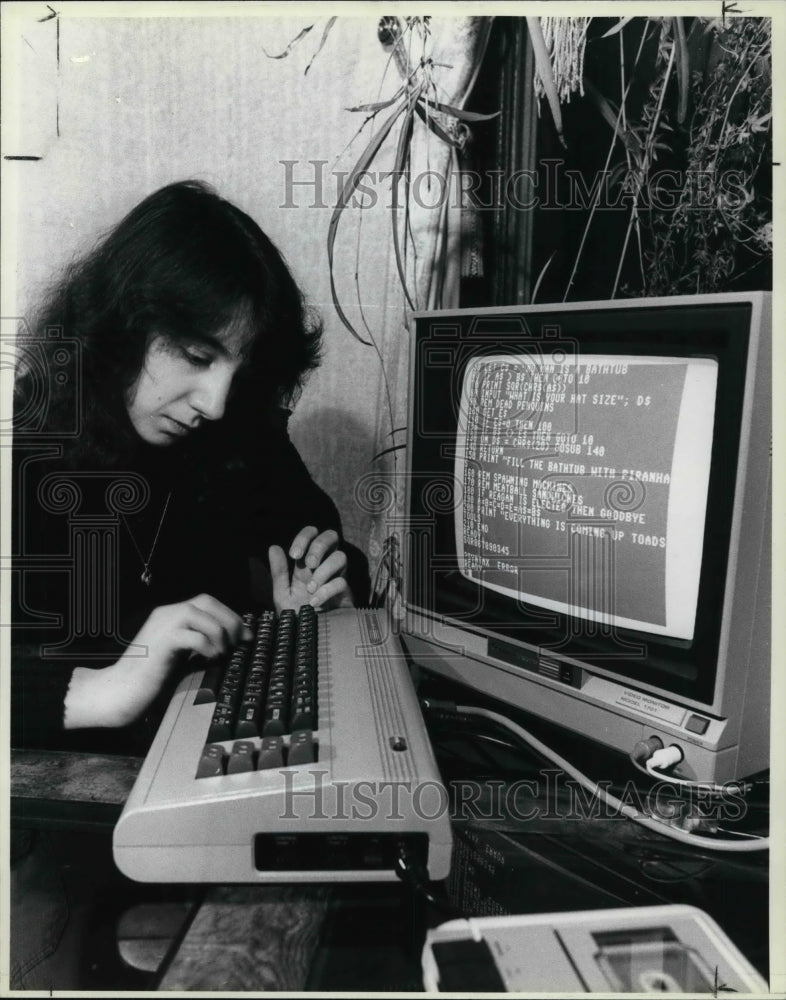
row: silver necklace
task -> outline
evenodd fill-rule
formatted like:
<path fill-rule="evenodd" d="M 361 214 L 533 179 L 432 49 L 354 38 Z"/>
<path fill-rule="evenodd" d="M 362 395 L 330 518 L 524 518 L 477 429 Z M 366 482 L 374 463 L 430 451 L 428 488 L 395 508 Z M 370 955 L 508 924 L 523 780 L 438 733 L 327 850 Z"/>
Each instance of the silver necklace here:
<path fill-rule="evenodd" d="M 172 491 L 169 491 L 164 506 L 163 510 L 148 557 L 145 559 L 133 534 L 124 514 L 120 514 L 133 544 L 143 565 L 143 570 L 140 579 L 146 586 L 150 586 L 152 581 L 152 575 L 149 567 L 152 559 L 164 521 L 172 495 Z"/>

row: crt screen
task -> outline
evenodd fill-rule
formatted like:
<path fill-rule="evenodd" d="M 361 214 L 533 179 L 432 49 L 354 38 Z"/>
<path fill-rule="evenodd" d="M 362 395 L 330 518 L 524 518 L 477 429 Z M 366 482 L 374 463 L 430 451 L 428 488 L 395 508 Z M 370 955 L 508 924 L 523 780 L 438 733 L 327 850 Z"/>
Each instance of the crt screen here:
<path fill-rule="evenodd" d="M 462 384 L 455 465 L 457 500 L 455 511 L 456 550 L 460 572 L 470 581 L 520 601 L 584 619 L 687 640 L 693 638 L 700 572 L 718 372 L 717 362 L 704 358 L 583 355 L 579 358 L 556 352 L 554 356 L 500 355 L 477 357 L 468 363 Z"/>

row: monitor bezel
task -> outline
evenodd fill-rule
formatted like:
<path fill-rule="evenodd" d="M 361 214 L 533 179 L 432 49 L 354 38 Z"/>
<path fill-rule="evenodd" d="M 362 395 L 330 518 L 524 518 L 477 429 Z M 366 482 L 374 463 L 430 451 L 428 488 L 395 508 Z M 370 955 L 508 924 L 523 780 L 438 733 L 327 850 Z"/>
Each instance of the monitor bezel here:
<path fill-rule="evenodd" d="M 712 706 L 716 701 L 728 592 L 740 476 L 739 461 L 745 453 L 750 427 L 749 401 L 758 345 L 757 333 L 761 310 L 755 293 L 713 295 L 435 311 L 414 314 L 414 341 L 412 347 L 408 435 L 406 515 L 407 533 L 402 550 L 404 556 L 403 605 L 422 622 L 429 619 L 492 640 L 502 638 L 526 649 L 553 650 L 555 657 L 586 666 L 599 674 L 696 705 Z M 564 337 L 577 339 L 595 354 L 618 351 L 627 354 L 717 358 L 719 365 L 711 467 L 699 591 L 696 638 L 691 642 L 622 629 L 615 630 L 614 640 L 646 648 L 644 659 L 609 661 L 607 640 L 577 641 L 555 649 L 555 641 L 566 632 L 564 616 L 556 616 L 556 626 L 516 635 L 506 627 L 460 617 L 456 605 L 431 605 L 414 584 L 410 546 L 416 525 L 421 538 L 424 520 L 422 504 L 412 507 L 424 450 L 416 435 L 421 412 L 417 403 L 425 398 L 418 366 L 429 338 L 443 352 L 464 342 L 464 356 L 444 366 L 458 377 L 470 356 L 496 353 L 515 346 L 522 320 L 528 325 L 530 338 L 543 337 L 543 327 Z M 474 346 L 467 352 L 467 337 L 455 337 L 456 324 L 463 330 L 474 319 Z M 455 376 L 449 395 L 454 413 L 460 397 L 461 379 Z M 501 324 L 512 322 L 520 327 L 501 335 Z M 437 469 L 447 482 L 447 459 Z M 630 338 L 629 327 L 635 319 L 636 341 Z M 495 594 L 490 606 L 500 605 Z"/>

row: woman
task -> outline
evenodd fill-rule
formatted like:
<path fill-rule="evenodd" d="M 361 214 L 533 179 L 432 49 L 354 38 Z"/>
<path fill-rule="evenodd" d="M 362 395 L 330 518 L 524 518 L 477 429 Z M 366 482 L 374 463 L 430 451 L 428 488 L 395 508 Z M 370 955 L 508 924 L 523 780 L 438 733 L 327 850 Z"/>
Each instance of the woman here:
<path fill-rule="evenodd" d="M 145 753 L 177 678 L 177 667 L 193 654 L 216 657 L 243 638 L 242 612 L 264 606 L 281 608 L 351 603 L 346 574 L 359 594 L 367 582 L 362 557 L 347 562 L 336 508 L 312 480 L 286 435 L 287 409 L 318 358 L 321 332 L 277 250 L 252 219 L 202 184 L 191 181 L 167 186 L 144 200 L 83 259 L 71 267 L 46 300 L 28 336 L 19 337 L 14 423 L 12 745 Z M 71 908 L 62 891 L 57 838 L 38 837 L 33 848 L 24 830 L 13 830 L 11 980 L 14 988 L 79 988 L 77 930 L 63 931 Z"/>
<path fill-rule="evenodd" d="M 175 666 L 193 654 L 217 657 L 243 638 L 242 611 L 273 604 L 279 609 L 310 603 L 321 608 L 351 601 L 337 511 L 307 473 L 286 435 L 287 405 L 296 397 L 306 373 L 317 364 L 321 334 L 277 249 L 247 215 L 200 183 L 189 181 L 166 186 L 143 201 L 84 259 L 72 266 L 47 300 L 30 337 L 20 339 L 14 438 L 15 513 L 14 634 L 12 717 L 14 745 L 120 747 L 119 729 L 136 744 L 149 740 Z M 352 565 L 349 576 L 362 588 L 365 568 Z M 42 398 L 41 371 L 48 377 Z"/>

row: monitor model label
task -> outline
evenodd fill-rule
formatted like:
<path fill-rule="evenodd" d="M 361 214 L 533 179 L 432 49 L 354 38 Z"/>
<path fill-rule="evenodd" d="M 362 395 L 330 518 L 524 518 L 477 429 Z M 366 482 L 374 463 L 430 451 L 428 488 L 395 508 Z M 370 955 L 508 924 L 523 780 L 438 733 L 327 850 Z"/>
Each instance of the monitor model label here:
<path fill-rule="evenodd" d="M 681 724 L 685 713 L 683 709 L 635 691 L 624 689 L 614 703 L 624 708 L 631 708 L 640 712 L 677 725 Z"/>
<path fill-rule="evenodd" d="M 630 709 L 677 726 L 681 725 L 687 711 L 682 707 L 644 693 L 624 687 L 599 677 L 592 677 L 587 680 L 583 688 L 583 694 L 603 702 L 608 705 L 616 705 L 622 708 Z"/>
<path fill-rule="evenodd" d="M 522 602 L 594 622 L 690 640 L 694 632 L 708 486 L 718 370 L 717 362 L 703 358 L 590 355 L 574 357 L 556 352 L 552 355 L 496 355 L 473 358 L 467 365 L 462 386 L 455 468 L 462 499 L 455 512 L 456 548 L 460 572 L 471 581 Z"/>

